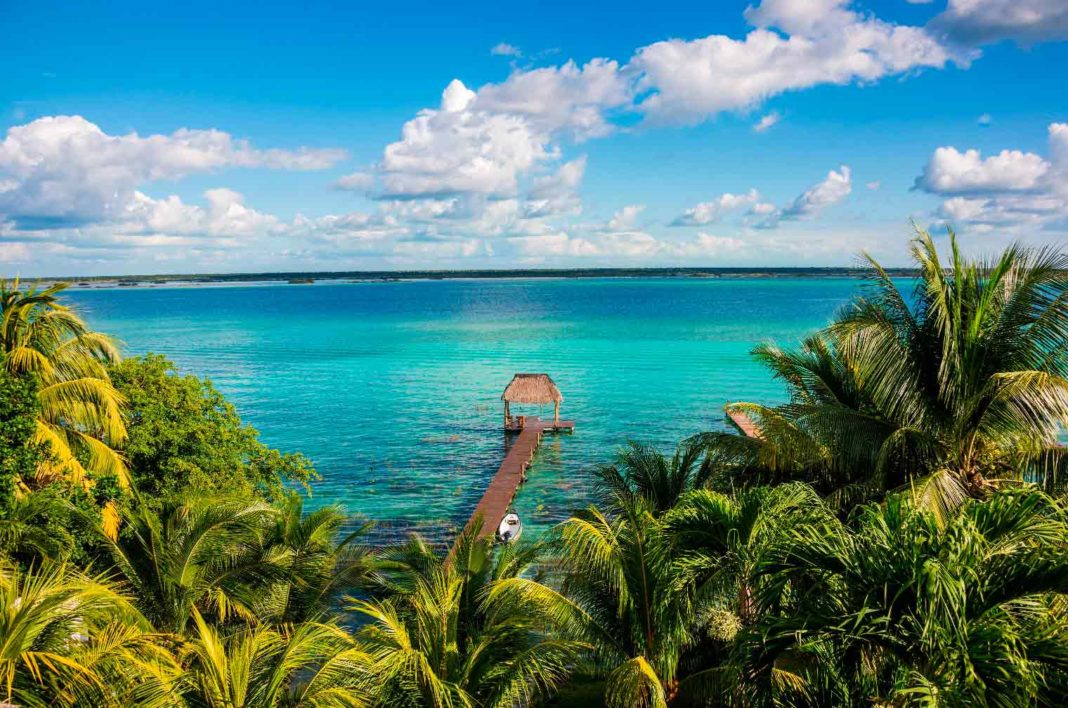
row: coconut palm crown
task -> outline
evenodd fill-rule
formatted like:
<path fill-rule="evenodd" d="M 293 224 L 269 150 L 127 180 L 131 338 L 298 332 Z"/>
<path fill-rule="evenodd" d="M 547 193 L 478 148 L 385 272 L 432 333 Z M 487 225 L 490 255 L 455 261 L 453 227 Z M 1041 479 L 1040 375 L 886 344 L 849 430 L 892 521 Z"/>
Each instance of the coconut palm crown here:
<path fill-rule="evenodd" d="M 40 383 L 38 394 L 41 409 L 36 436 L 38 442 L 47 443 L 51 454 L 39 469 L 37 480 L 22 480 L 27 484 L 60 478 L 75 484 L 88 485 L 91 474 L 115 476 L 123 487 L 129 484 L 126 465 L 117 448 L 125 441 L 126 431 L 122 415 L 124 397 L 112 386 L 106 365 L 119 359 L 116 343 L 108 336 L 91 330 L 75 311 L 60 301 L 58 296 L 68 286 L 56 284 L 44 289 L 24 288 L 17 281 L 0 283 L 0 350 L 3 354 L 3 365 L 11 375 L 34 375 Z"/>
<path fill-rule="evenodd" d="M 765 343 L 754 352 L 789 389 L 790 403 L 775 408 L 746 403 L 736 405 L 755 421 L 762 434 L 756 438 L 718 432 L 704 436 L 716 456 L 735 472 L 730 481 L 773 482 L 800 477 L 847 503 L 915 482 L 943 511 L 966 496 L 981 496 L 1000 480 L 1022 477 L 1054 490 L 1064 486 L 1065 453 L 1056 443 L 1068 422 L 1068 253 L 1051 248 L 1031 250 L 1013 244 L 990 263 L 963 258 L 950 232 L 951 262 L 944 265 L 929 234 L 920 230 L 911 250 L 919 271 L 910 296 L 869 256 L 870 282 L 864 293 L 847 306 L 825 330 L 806 340 L 799 350 L 789 351 Z"/>

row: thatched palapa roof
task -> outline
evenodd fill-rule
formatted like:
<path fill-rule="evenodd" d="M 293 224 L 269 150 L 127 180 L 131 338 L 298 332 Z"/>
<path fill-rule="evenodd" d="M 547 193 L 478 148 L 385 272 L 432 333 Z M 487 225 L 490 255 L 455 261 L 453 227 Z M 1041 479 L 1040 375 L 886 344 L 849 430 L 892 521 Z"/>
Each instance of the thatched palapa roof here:
<path fill-rule="evenodd" d="M 559 403 L 563 400 L 563 396 L 549 375 L 542 373 L 520 373 L 515 375 L 502 394 L 501 399 L 510 403 L 537 404 Z"/>

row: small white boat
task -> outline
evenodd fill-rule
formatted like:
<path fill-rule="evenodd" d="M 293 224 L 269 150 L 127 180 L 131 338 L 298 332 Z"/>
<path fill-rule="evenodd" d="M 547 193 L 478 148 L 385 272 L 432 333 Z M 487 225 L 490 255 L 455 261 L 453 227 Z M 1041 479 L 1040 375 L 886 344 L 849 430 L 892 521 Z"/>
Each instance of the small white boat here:
<path fill-rule="evenodd" d="M 508 513 L 502 520 L 498 528 L 497 533 L 498 539 L 504 543 L 509 543 L 518 539 L 522 531 L 522 524 L 519 517 L 516 513 Z"/>

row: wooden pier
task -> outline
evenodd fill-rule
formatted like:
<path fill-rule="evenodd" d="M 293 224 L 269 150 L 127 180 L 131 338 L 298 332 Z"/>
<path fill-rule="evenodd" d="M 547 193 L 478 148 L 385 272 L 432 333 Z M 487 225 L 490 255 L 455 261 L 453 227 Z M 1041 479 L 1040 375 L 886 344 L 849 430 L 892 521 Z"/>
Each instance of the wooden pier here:
<path fill-rule="evenodd" d="M 564 431 L 569 432 L 574 429 L 574 421 L 558 420 L 542 420 L 536 417 L 526 417 L 524 423 L 512 445 L 466 524 L 465 529 L 470 528 L 477 518 L 482 518 L 482 527 L 478 537 L 488 537 L 493 535 L 509 509 L 520 484 L 525 480 L 525 475 L 544 434 Z"/>
<path fill-rule="evenodd" d="M 762 436 L 760 429 L 747 413 L 737 408 L 733 408 L 728 405 L 726 409 L 727 415 L 734 424 L 742 433 L 751 438 L 761 438 Z"/>

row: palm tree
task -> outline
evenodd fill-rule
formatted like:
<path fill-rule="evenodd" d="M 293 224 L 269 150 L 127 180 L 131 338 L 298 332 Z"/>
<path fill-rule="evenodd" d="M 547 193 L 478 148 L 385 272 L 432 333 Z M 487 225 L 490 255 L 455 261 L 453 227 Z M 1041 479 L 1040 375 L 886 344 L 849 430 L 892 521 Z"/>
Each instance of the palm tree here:
<path fill-rule="evenodd" d="M 776 696 L 785 703 L 852 705 L 919 703 L 934 705 L 1057 705 L 1068 695 L 1068 560 L 1063 548 L 1068 531 L 1065 509 L 1040 491 L 996 491 L 987 502 L 967 501 L 945 524 L 905 495 L 890 496 L 885 504 L 864 506 L 850 525 L 837 522 L 795 526 L 762 561 L 759 603 L 763 619 L 738 638 L 748 705 L 770 704 Z M 772 681 L 772 672 L 791 677 L 789 681 Z"/>
<path fill-rule="evenodd" d="M 256 608 L 262 605 L 276 583 L 288 578 L 286 564 L 262 540 L 278 513 L 265 503 L 244 499 L 204 498 L 189 502 L 166 502 L 158 513 L 142 503 L 125 518 L 127 528 L 120 538 L 108 542 L 116 570 L 133 589 L 139 606 L 156 627 L 179 635 L 184 632 L 196 609 L 211 614 L 220 621 L 236 618 L 251 622 L 257 621 Z"/>
<path fill-rule="evenodd" d="M 658 450 L 647 445 L 632 442 L 617 453 L 616 463 L 597 469 L 597 490 L 604 504 L 614 507 L 617 503 L 625 505 L 639 498 L 644 499 L 651 506 L 653 513 L 660 515 L 674 506 L 682 495 L 691 490 L 703 487 L 713 472 L 711 460 L 705 456 L 705 446 L 698 441 L 681 444 L 670 460 Z"/>
<path fill-rule="evenodd" d="M 605 701 L 610 707 L 661 706 L 676 696 L 679 684 L 678 668 L 682 655 L 693 643 L 693 634 L 700 622 L 693 583 L 681 582 L 674 562 L 672 538 L 664 521 L 655 513 L 655 506 L 639 495 L 615 498 L 612 517 L 592 505 L 558 526 L 558 563 L 564 577 L 560 592 L 521 578 L 511 579 L 493 591 L 500 597 L 520 598 L 562 629 L 563 635 L 577 638 L 592 647 L 585 655 L 584 672 L 605 678 Z"/>
<path fill-rule="evenodd" d="M 845 504 L 914 482 L 944 514 L 966 496 L 986 495 L 995 480 L 1012 477 L 1038 482 L 1053 490 L 1063 486 L 1066 456 L 1056 439 L 1068 420 L 1068 254 L 1051 248 L 1031 250 L 1012 245 L 995 261 L 986 263 L 964 259 L 951 232 L 952 260 L 945 268 L 930 235 L 920 230 L 911 250 L 920 273 L 911 297 L 903 294 L 888 273 L 870 256 L 871 283 L 866 294 L 852 302 L 825 331 L 805 341 L 800 351 L 784 351 L 766 344 L 755 353 L 788 387 L 791 403 L 774 409 L 749 403 L 739 406 L 755 419 L 762 435 L 755 439 L 724 433 L 702 436 L 733 481 L 772 482 L 798 478 L 812 481 L 826 493 L 836 492 Z"/>
<path fill-rule="evenodd" d="M 38 469 L 38 482 L 61 478 L 78 485 L 88 485 L 92 474 L 114 476 L 123 487 L 130 484 L 125 463 L 118 449 L 125 439 L 126 431 L 122 416 L 123 398 L 110 382 L 106 365 L 119 359 L 117 347 L 109 337 L 91 330 L 74 310 L 60 302 L 58 295 L 68 286 L 56 284 L 42 290 L 21 288 L 17 280 L 12 283 L 0 282 L 0 345 L 5 369 L 12 375 L 34 375 L 39 381 L 38 399 L 41 405 L 35 441 L 48 444 L 51 455 Z"/>
<path fill-rule="evenodd" d="M 74 544 L 74 539 L 69 529 L 65 528 L 63 521 L 72 517 L 71 508 L 68 502 L 46 489 L 16 497 L 0 518 L 0 556 L 13 562 L 27 564 L 67 558 Z"/>
<path fill-rule="evenodd" d="M 102 578 L 93 578 L 62 565 L 49 563 L 26 571 L 5 563 L 0 566 L 0 679 L 5 703 L 26 706 L 142 706 L 173 705 L 177 665 L 147 621 L 117 589 Z"/>
<path fill-rule="evenodd" d="M 418 537 L 384 561 L 393 577 L 385 582 L 386 597 L 352 601 L 350 608 L 369 622 L 356 635 L 366 657 L 364 690 L 372 706 L 512 706 L 529 704 L 535 697 L 549 694 L 566 679 L 569 667 L 582 646 L 573 640 L 553 637 L 551 619 L 541 615 L 527 594 L 512 592 L 513 582 L 551 592 L 532 578 L 525 577 L 540 550 L 536 547 L 504 546 L 495 551 L 490 539 L 477 537 L 477 528 L 462 534 L 451 557 L 442 560 Z"/>
<path fill-rule="evenodd" d="M 188 705 L 210 708 L 264 708 L 312 706 L 316 708 L 360 708 L 366 705 L 359 690 L 363 675 L 360 669 L 367 661 L 347 633 L 338 627 L 329 623 L 310 622 L 272 627 L 265 625 L 244 627 L 226 635 L 211 625 L 194 609 L 195 634 L 185 648 L 184 662 L 186 669 L 184 697 Z"/>
<path fill-rule="evenodd" d="M 731 618 L 720 614 L 714 619 L 733 628 L 751 624 L 758 618 L 755 597 L 759 566 L 769 547 L 774 547 L 791 529 L 800 524 L 818 525 L 827 516 L 825 504 L 811 487 L 802 483 L 791 483 L 770 487 L 761 487 L 740 490 L 732 496 L 709 490 L 696 490 L 684 496 L 664 517 L 665 526 L 674 543 L 674 561 L 680 575 L 680 582 L 694 582 L 701 605 L 731 614 Z"/>
<path fill-rule="evenodd" d="M 299 622 L 329 611 L 342 594 L 368 582 L 376 570 L 375 554 L 361 542 L 371 524 L 362 524 L 345 534 L 347 518 L 337 506 L 326 507 L 304 514 L 303 496 L 291 494 L 278 504 L 263 538 L 264 556 L 286 571 L 284 579 L 274 584 L 257 605 L 256 615 L 277 622 Z"/>

